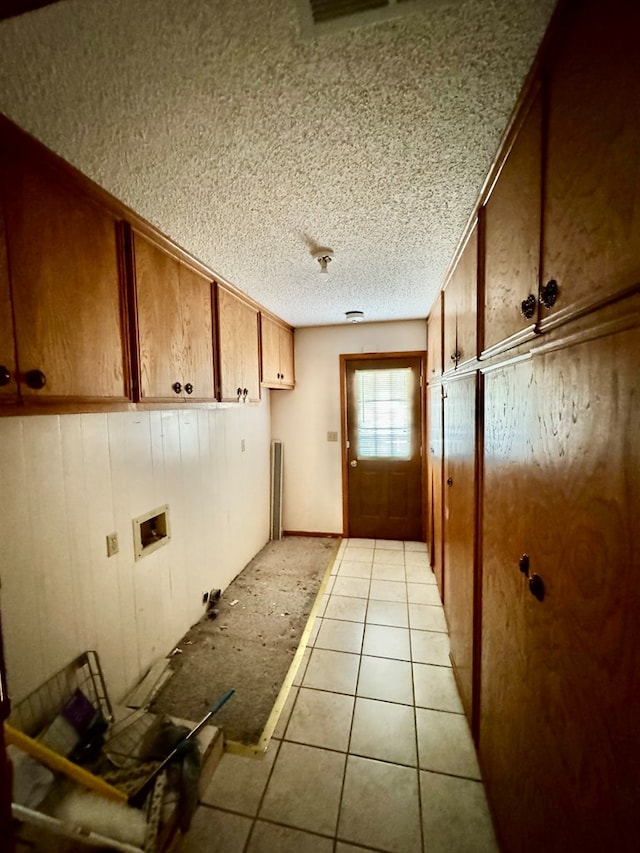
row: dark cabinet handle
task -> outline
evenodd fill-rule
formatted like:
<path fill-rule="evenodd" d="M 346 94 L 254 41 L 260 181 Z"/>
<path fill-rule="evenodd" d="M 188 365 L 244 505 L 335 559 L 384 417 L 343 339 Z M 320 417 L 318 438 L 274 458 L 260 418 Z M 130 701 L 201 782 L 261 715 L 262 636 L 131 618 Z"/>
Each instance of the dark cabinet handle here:
<path fill-rule="evenodd" d="M 536 299 L 533 294 L 529 294 L 526 300 L 523 300 L 521 304 L 521 313 L 526 319 L 530 319 L 534 316 L 536 308 Z"/>
<path fill-rule="evenodd" d="M 25 380 L 27 387 L 33 390 L 40 390 L 46 386 L 46 375 L 41 371 L 36 369 L 34 370 L 30 370 L 25 373 Z"/>
<path fill-rule="evenodd" d="M 446 481 L 448 486 L 452 486 L 453 484 L 453 480 L 450 476 Z"/>
<path fill-rule="evenodd" d="M 551 309 L 557 300 L 559 292 L 557 281 L 552 279 L 540 289 L 539 300 L 544 307 Z"/>
<path fill-rule="evenodd" d="M 519 562 L 519 567 L 520 571 L 528 577 L 529 576 L 530 560 L 528 554 L 523 554 Z"/>
<path fill-rule="evenodd" d="M 175 382 L 172 386 L 172 388 L 176 394 L 180 394 L 182 391 L 182 386 L 180 382 Z"/>
<path fill-rule="evenodd" d="M 194 389 L 192 384 L 191 383 L 187 383 L 184 387 L 185 392 L 189 395 L 191 395 L 192 394 Z"/>
<path fill-rule="evenodd" d="M 0 387 L 4 387 L 4 386 L 8 385 L 11 380 L 11 373 L 5 365 L 0 365 Z"/>
<path fill-rule="evenodd" d="M 242 393 L 243 401 L 246 401 L 248 394 L 248 389 L 246 388 L 244 388 Z"/>
<path fill-rule="evenodd" d="M 461 354 L 460 352 L 456 350 L 450 357 L 452 362 L 454 362 L 454 366 L 457 367 L 459 362 L 461 358 Z"/>
<path fill-rule="evenodd" d="M 237 396 L 238 400 L 241 398 L 242 394 L 242 389 L 243 388 L 239 387 L 237 389 Z"/>
<path fill-rule="evenodd" d="M 545 587 L 542 579 L 538 574 L 533 574 L 529 579 L 529 589 L 533 596 L 539 601 L 543 601 L 545 592 Z"/>

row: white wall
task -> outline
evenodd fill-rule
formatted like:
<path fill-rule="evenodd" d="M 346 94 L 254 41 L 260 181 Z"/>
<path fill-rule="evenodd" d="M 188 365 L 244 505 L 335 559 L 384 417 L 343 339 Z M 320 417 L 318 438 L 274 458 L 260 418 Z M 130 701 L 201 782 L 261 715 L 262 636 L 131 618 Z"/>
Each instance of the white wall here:
<path fill-rule="evenodd" d="M 426 320 L 411 321 L 333 326 L 296 329 L 295 335 L 295 360 L 296 386 L 293 392 L 280 391 L 272 393 L 272 438 L 284 441 L 284 470 L 283 525 L 285 530 L 315 532 L 342 533 L 341 435 L 339 354 L 369 352 L 421 351 L 426 349 Z M 327 441 L 328 431 L 338 432 L 339 441 L 333 444 Z"/>
<path fill-rule="evenodd" d="M 167 654 L 190 626 L 203 614 L 202 592 L 225 587 L 267 541 L 269 532 L 269 392 L 265 392 L 262 404 L 186 410 L 0 418 L 0 500 L 3 509 L 0 552 L 1 608 L 9 687 L 15 702 L 82 651 L 94 647 L 99 653 L 112 700 L 120 699 L 153 661 Z M 170 508 L 171 542 L 135 563 L 133 552 L 132 519 L 167 502 Z M 107 559 L 105 537 L 112 531 L 118 532 L 120 553 Z M 246 440 L 246 451 L 241 453 L 241 438 Z"/>

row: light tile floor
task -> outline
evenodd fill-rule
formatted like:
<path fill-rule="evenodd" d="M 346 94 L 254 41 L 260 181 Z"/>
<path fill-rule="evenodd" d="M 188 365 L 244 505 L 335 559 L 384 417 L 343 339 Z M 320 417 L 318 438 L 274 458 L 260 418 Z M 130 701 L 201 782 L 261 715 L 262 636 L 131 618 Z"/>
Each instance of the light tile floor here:
<path fill-rule="evenodd" d="M 301 665 L 267 753 L 261 761 L 226 753 L 204 795 L 182 849 L 187 853 L 341 853 L 366 850 L 393 853 L 493 853 L 497 850 L 473 744 L 450 667 L 449 644 L 443 611 L 424 543 L 356 539 L 343 541 Z"/>

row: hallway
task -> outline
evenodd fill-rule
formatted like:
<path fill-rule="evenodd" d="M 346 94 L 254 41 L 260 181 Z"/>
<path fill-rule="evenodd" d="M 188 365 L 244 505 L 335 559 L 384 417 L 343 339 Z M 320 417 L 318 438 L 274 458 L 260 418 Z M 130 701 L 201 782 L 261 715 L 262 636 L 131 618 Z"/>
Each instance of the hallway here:
<path fill-rule="evenodd" d="M 183 846 L 185 853 L 343 853 L 362 849 L 398 853 L 487 853 L 497 850 L 472 742 L 450 667 L 445 619 L 424 543 L 355 539 L 342 541 L 305 655 L 266 755 L 262 761 L 226 753 L 205 793 Z"/>

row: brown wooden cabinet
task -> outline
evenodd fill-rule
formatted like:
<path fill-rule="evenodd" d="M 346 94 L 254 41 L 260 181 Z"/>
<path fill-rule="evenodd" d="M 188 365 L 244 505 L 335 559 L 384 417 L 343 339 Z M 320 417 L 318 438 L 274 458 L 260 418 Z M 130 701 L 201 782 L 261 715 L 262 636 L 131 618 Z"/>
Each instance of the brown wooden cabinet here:
<path fill-rule="evenodd" d="M 5 234 L 3 208 L 0 204 L 0 399 L 15 399 L 17 392 L 17 386 L 15 356 L 15 345 L 12 316 L 8 261 Z"/>
<path fill-rule="evenodd" d="M 444 582 L 444 603 L 450 637 L 452 663 L 465 711 L 471 722 L 473 715 L 474 687 L 474 649 L 476 562 L 476 487 L 476 429 L 477 375 L 472 375 L 448 382 L 444 387 L 444 429 L 443 496 L 444 564 L 446 568 Z"/>
<path fill-rule="evenodd" d="M 293 331 L 289 328 L 262 313 L 260 317 L 261 331 L 261 368 L 262 384 L 267 387 L 274 388 L 293 388 L 295 381 L 294 370 Z"/>
<path fill-rule="evenodd" d="M 215 399 L 213 342 L 212 283 L 208 277 L 172 254 L 162 245 L 136 230 L 131 228 L 129 242 L 131 257 L 132 312 L 138 369 L 138 396 L 141 401 L 187 400 L 196 401 L 211 401 Z"/>
<path fill-rule="evenodd" d="M 428 388 L 427 405 L 427 435 L 428 447 L 427 470 L 428 508 L 428 522 L 427 526 L 430 563 L 436 578 L 441 597 L 444 593 L 443 511 L 443 400 L 442 395 L 443 389 L 441 385 L 433 385 Z"/>
<path fill-rule="evenodd" d="M 640 743 L 638 739 L 640 650 L 640 589 L 637 584 L 640 562 L 634 536 L 640 509 L 640 399 L 635 391 L 640 353 L 640 302 L 637 298 L 613 317 L 595 317 L 588 326 L 535 352 L 532 361 L 506 367 L 486 377 L 483 552 L 482 684 L 480 739 L 482 767 L 504 851 L 636 850 Z M 529 588 L 532 576 L 539 576 L 537 598 Z"/>
<path fill-rule="evenodd" d="M 444 291 L 443 300 L 444 321 L 443 368 L 445 372 L 457 369 L 462 365 L 477 358 L 478 242 L 478 230 L 476 224 L 470 234 Z"/>
<path fill-rule="evenodd" d="M 220 400 L 225 401 L 258 401 L 260 396 L 258 333 L 258 310 L 224 287 L 218 285 L 216 289 L 217 295 L 217 318 L 218 328 Z"/>
<path fill-rule="evenodd" d="M 484 225 L 484 332 L 483 356 L 487 356 L 502 351 L 531 338 L 534 334 L 538 318 L 538 294 L 541 223 L 542 161 L 542 99 L 539 91 L 526 114 L 490 196 L 483 209 Z"/>
<path fill-rule="evenodd" d="M 544 224 L 541 297 L 551 306 L 542 310 L 541 328 L 548 328 L 640 285 L 640 128 L 640 74 L 638 58 L 638 33 L 640 29 L 640 5 L 632 0 L 614 0 L 605 6 L 598 0 L 570 4 L 573 13 L 566 33 L 558 39 L 549 64 L 547 142 L 543 220 Z"/>
<path fill-rule="evenodd" d="M 0 180 L 4 205 L 6 244 L 9 264 L 17 364 L 18 389 L 22 398 L 31 402 L 50 401 L 123 401 L 129 398 L 129 370 L 124 323 L 125 305 L 116 217 L 86 193 L 80 184 L 60 175 L 55 165 L 30 155 L 14 137 L 3 134 L 0 144 L 1 164 Z M 0 298 L 6 303 L 6 287 L 3 283 L 0 290 Z M 15 390 L 13 382 L 6 387 Z"/>
<path fill-rule="evenodd" d="M 427 383 L 437 379 L 442 375 L 443 368 L 442 311 L 442 295 L 440 292 L 432 307 L 428 317 L 427 326 Z"/>

